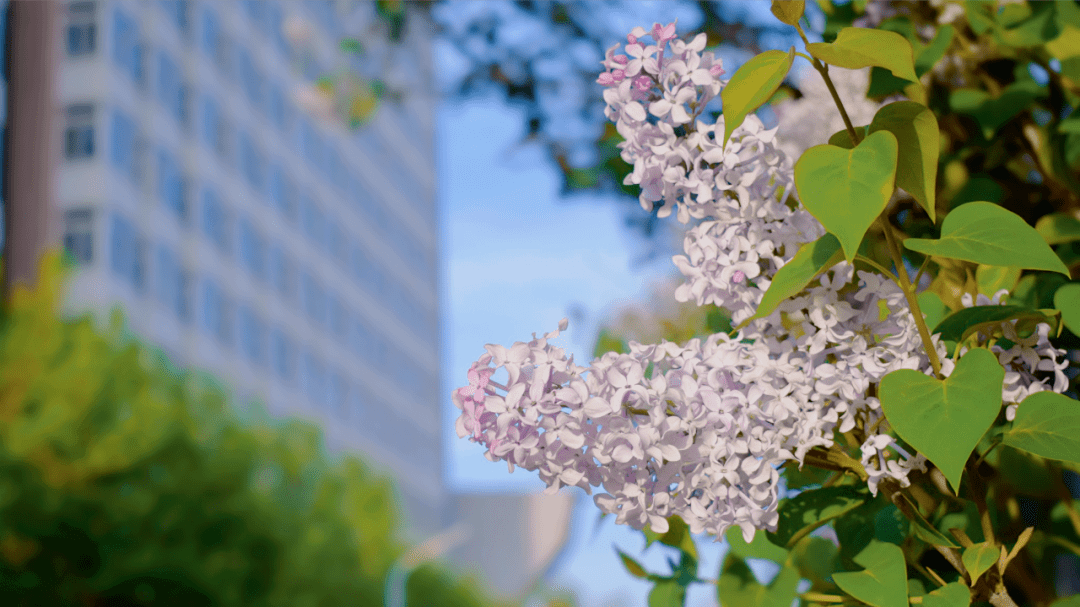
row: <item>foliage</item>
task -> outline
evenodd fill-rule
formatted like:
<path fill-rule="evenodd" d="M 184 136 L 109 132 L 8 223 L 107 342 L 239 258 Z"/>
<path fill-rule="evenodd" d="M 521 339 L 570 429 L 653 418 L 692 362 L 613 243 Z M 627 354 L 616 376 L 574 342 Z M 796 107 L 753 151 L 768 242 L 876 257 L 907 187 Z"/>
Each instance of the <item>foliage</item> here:
<path fill-rule="evenodd" d="M 325 454 L 318 429 L 300 421 L 239 420 L 213 378 L 173 367 L 167 359 L 125 336 L 120 315 L 115 312 L 108 331 L 100 331 L 89 317 L 63 321 L 57 314 L 62 271 L 56 255 L 44 260 L 38 289 L 17 291 L 0 322 L 0 603 L 6 605 L 166 606 L 383 605 L 383 577 L 406 547 L 398 535 L 400 522 L 391 484 L 352 455 L 334 461 Z M 425 566 L 409 579 L 409 604 L 463 606 L 492 605 L 474 581 L 452 578 L 441 567 Z"/>
<path fill-rule="evenodd" d="M 933 464 L 926 473 L 912 473 L 910 488 L 884 483 L 875 497 L 866 492 L 860 466 L 834 456 L 782 469 L 790 496 L 781 501 L 778 529 L 767 538 L 779 552 L 748 551 L 740 538 L 727 534 L 731 549 L 716 580 L 693 578 L 692 583 L 716 583 L 721 605 L 822 605 L 836 603 L 878 605 L 1066 605 L 1070 574 L 1058 564 L 1080 556 L 1080 510 L 1075 503 L 1080 462 L 1080 409 L 1073 393 L 1038 392 L 1003 411 L 999 390 L 1004 372 L 989 346 L 1007 347 L 1048 327 L 1053 346 L 1077 350 L 1080 294 L 1072 278 L 1080 261 L 1080 219 L 1080 124 L 1072 113 L 1080 102 L 1080 4 L 1070 1 L 1045 3 L 819 2 L 828 18 L 820 43 L 808 43 L 809 58 L 823 76 L 842 68 L 871 68 L 869 98 L 909 97 L 883 107 L 869 125 L 852 124 L 819 149 L 808 150 L 795 168 L 799 198 L 831 234 L 805 247 L 777 273 L 752 320 L 769 316 L 780 302 L 796 295 L 845 254 L 900 282 L 927 344 L 934 333 L 950 343 L 951 360 L 931 357 L 936 377 L 905 369 L 886 376 L 877 389 L 890 431 Z M 774 95 L 773 54 L 748 62 L 728 82 L 756 90 L 724 91 L 726 99 L 740 100 L 725 110 L 725 132 Z M 772 559 L 781 568 L 772 582 L 757 579 L 746 565 L 746 558 Z M 1000 289 L 1008 290 L 1008 306 L 971 306 L 964 297 L 990 296 Z M 777 0 L 773 12 L 781 22 L 804 27 L 792 9 L 800 3 Z M 894 154 L 869 153 L 876 132 L 891 134 Z M 623 340 L 617 329 L 604 328 L 597 355 Z M 903 269 L 921 266 L 928 279 L 922 288 Z M 838 444 L 859 448 L 854 436 L 837 435 Z M 810 586 L 799 593 L 787 580 L 802 578 Z M 696 325 L 692 336 L 706 336 L 715 331 Z M 664 605 L 682 605 L 680 596 L 673 595 Z"/>

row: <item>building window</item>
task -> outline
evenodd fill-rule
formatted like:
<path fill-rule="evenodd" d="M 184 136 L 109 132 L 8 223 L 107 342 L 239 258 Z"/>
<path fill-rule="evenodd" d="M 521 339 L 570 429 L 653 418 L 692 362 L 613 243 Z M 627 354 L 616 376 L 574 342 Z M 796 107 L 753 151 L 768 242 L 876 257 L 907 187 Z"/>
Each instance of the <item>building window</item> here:
<path fill-rule="evenodd" d="M 204 233 L 219 249 L 223 253 L 228 255 L 232 244 L 230 236 L 231 232 L 231 217 L 220 198 L 214 190 L 208 187 L 203 189 L 202 202 L 202 229 Z"/>
<path fill-rule="evenodd" d="M 285 383 L 289 384 L 294 380 L 296 363 L 295 358 L 295 350 L 291 339 L 279 328 L 275 328 L 272 332 L 270 342 L 273 372 Z"/>
<path fill-rule="evenodd" d="M 250 185 L 256 193 L 261 193 L 263 189 L 264 171 L 264 161 L 255 143 L 248 133 L 243 133 L 239 138 L 241 169 Z"/>
<path fill-rule="evenodd" d="M 240 80 L 243 88 L 251 104 L 260 111 L 265 111 L 264 101 L 265 95 L 263 91 L 263 77 L 255 64 L 250 52 L 246 49 L 241 49 L 238 54 L 239 61 Z"/>
<path fill-rule="evenodd" d="M 340 372 L 333 372 L 330 377 L 329 384 L 329 411 L 341 418 L 347 418 L 347 412 L 349 400 L 350 387 L 348 383 Z"/>
<path fill-rule="evenodd" d="M 325 326 L 327 314 L 326 307 L 326 292 L 318 280 L 306 271 L 302 273 L 300 282 L 301 306 L 307 316 L 316 326 L 321 327 Z"/>
<path fill-rule="evenodd" d="M 328 216 L 326 220 L 325 237 L 325 244 L 326 250 L 332 258 L 339 260 L 343 258 L 342 251 L 344 248 L 344 238 L 340 222 L 334 220 L 333 216 Z"/>
<path fill-rule="evenodd" d="M 348 340 L 349 322 L 350 313 L 340 298 L 336 296 L 330 296 L 330 328 L 334 338 L 347 344 Z"/>
<path fill-rule="evenodd" d="M 269 172 L 269 179 L 270 199 L 285 218 L 294 223 L 298 220 L 298 211 L 297 192 L 294 184 L 280 165 L 275 165 Z"/>
<path fill-rule="evenodd" d="M 188 218 L 188 180 L 182 175 L 181 170 L 172 154 L 164 149 L 158 149 L 157 194 L 165 206 L 173 212 L 181 223 L 186 225 Z"/>
<path fill-rule="evenodd" d="M 191 21 L 190 17 L 191 11 L 191 3 L 187 0 L 162 0 L 162 6 L 173 20 L 179 31 L 182 38 L 186 40 L 190 39 L 191 31 Z"/>
<path fill-rule="evenodd" d="M 288 110 L 287 100 L 281 86 L 275 83 L 269 86 L 267 102 L 270 116 L 273 122 L 283 134 L 288 132 L 289 113 Z"/>
<path fill-rule="evenodd" d="M 73 160 L 93 158 L 95 149 L 94 126 L 94 109 L 92 104 L 75 104 L 68 107 L 66 111 L 65 150 L 66 159 Z"/>
<path fill-rule="evenodd" d="M 175 118 L 182 127 L 186 121 L 185 101 L 186 93 L 182 80 L 180 70 L 174 61 L 163 51 L 159 50 L 157 54 L 157 65 L 156 96 L 161 103 Z"/>
<path fill-rule="evenodd" d="M 73 209 L 65 212 L 64 219 L 64 248 L 76 263 L 83 265 L 90 264 L 93 260 L 93 213 L 91 209 Z"/>
<path fill-rule="evenodd" d="M 241 349 L 251 363 L 260 366 L 264 366 L 266 362 L 265 351 L 265 325 L 256 312 L 246 305 L 240 307 L 237 312 L 238 330 Z"/>
<path fill-rule="evenodd" d="M 266 244 L 248 218 L 242 218 L 238 225 L 240 256 L 242 261 L 255 278 L 261 281 L 266 281 Z"/>
<path fill-rule="evenodd" d="M 325 217 L 322 211 L 311 197 L 303 193 L 300 198 L 301 212 L 301 220 L 303 232 L 315 245 L 320 247 L 325 246 Z"/>
<path fill-rule="evenodd" d="M 129 282 L 136 292 L 141 292 L 145 289 L 146 277 L 146 242 L 137 232 L 133 224 L 120 214 L 114 213 L 112 217 L 112 222 L 110 238 L 110 265 L 114 273 Z"/>
<path fill-rule="evenodd" d="M 215 59 L 221 33 L 221 29 L 217 14 L 207 6 L 203 6 L 200 34 L 200 44 L 203 50 L 211 60 Z"/>
<path fill-rule="evenodd" d="M 175 254 L 172 250 L 163 245 L 158 245 L 156 249 L 154 273 L 155 285 L 154 292 L 157 299 L 164 305 L 174 310 L 180 295 L 180 270 L 179 263 Z"/>
<path fill-rule="evenodd" d="M 134 179 L 137 173 L 136 158 L 136 141 L 138 137 L 137 128 L 133 120 L 126 114 L 119 110 L 114 110 L 112 118 L 111 139 L 110 138 L 111 159 L 115 167 L 123 174 Z"/>
<path fill-rule="evenodd" d="M 203 327 L 208 333 L 216 337 L 226 346 L 230 346 L 232 342 L 231 304 L 222 289 L 212 279 L 206 278 L 203 282 L 202 312 L 203 316 Z"/>
<path fill-rule="evenodd" d="M 68 55 L 72 57 L 92 55 L 96 48 L 96 6 L 94 2 L 74 2 L 68 6 L 67 47 Z"/>
<path fill-rule="evenodd" d="M 306 350 L 302 356 L 301 369 L 301 388 L 312 404 L 321 409 L 325 409 L 327 404 L 328 392 L 326 385 L 326 375 L 325 368 L 321 360 L 311 352 Z"/>
<path fill-rule="evenodd" d="M 275 243 L 269 247 L 268 256 L 268 271 L 273 288 L 285 299 L 291 301 L 295 295 L 295 269 L 285 250 L 279 244 Z"/>

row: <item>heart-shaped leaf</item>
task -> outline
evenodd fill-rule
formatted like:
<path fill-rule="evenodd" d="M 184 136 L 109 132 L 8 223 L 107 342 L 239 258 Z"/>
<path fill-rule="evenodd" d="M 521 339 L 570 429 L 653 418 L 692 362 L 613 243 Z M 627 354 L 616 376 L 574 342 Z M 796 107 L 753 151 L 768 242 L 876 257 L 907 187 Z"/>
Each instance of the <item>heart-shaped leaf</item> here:
<path fill-rule="evenodd" d="M 933 112 L 922 104 L 912 101 L 900 101 L 884 106 L 878 111 L 869 127 L 870 134 L 885 129 L 896 137 L 898 144 L 898 163 L 896 171 L 896 185 L 909 193 L 929 215 L 932 221 L 936 222 L 936 179 L 939 151 L 939 132 L 937 120 Z"/>
<path fill-rule="evenodd" d="M 730 554 L 724 560 L 722 571 L 718 581 L 718 596 L 720 604 L 744 607 L 789 607 L 795 598 L 800 577 L 799 570 L 789 562 L 782 563 L 780 572 L 772 582 L 766 586 L 759 583 L 744 560 Z"/>
<path fill-rule="evenodd" d="M 828 144 L 846 149 L 853 149 L 855 145 L 851 138 L 850 134 L 846 128 L 833 134 L 828 140 Z M 869 126 L 855 127 L 855 130 L 861 139 L 866 137 Z"/>
<path fill-rule="evenodd" d="M 889 422 L 900 437 L 924 455 L 940 469 L 954 489 L 958 489 L 966 460 L 999 413 L 1001 405 L 1004 370 L 994 354 L 984 349 L 974 349 L 962 357 L 949 377 L 942 381 L 914 370 L 902 369 L 888 374 L 881 380 L 879 393 L 882 408 Z"/>
<path fill-rule="evenodd" d="M 1063 323 L 1076 335 L 1080 335 L 1080 283 L 1068 283 L 1058 288 L 1054 294 L 1054 302 L 1055 308 L 1061 312 Z"/>
<path fill-rule="evenodd" d="M 742 323 L 739 328 L 746 326 L 753 320 L 767 316 L 772 313 L 781 302 L 799 293 L 817 276 L 843 260 L 840 243 L 831 233 L 811 243 L 804 244 L 790 261 L 777 271 L 769 287 L 763 296 L 754 315 Z"/>
<path fill-rule="evenodd" d="M 788 52 L 770 50 L 757 55 L 742 65 L 735 73 L 721 92 L 722 108 L 725 124 L 724 147 L 732 133 L 743 121 L 747 115 L 755 111 L 769 100 L 779 87 L 791 67 L 795 54 L 794 46 Z"/>
<path fill-rule="evenodd" d="M 848 150 L 828 144 L 810 147 L 795 165 L 795 181 L 797 190 L 805 208 L 822 223 L 826 230 L 837 237 L 848 261 L 852 261 L 867 230 L 885 207 L 893 191 L 896 171 L 897 149 L 896 138 L 886 130 L 866 136 L 854 149 Z"/>
<path fill-rule="evenodd" d="M 855 598 L 874 607 L 907 607 L 907 581 L 905 557 L 902 550 L 894 544 L 874 540 L 854 558 L 855 563 L 864 567 L 864 571 L 833 574 L 833 580 L 843 591 Z"/>
<path fill-rule="evenodd" d="M 1000 553 L 999 547 L 994 544 L 987 542 L 982 542 L 973 545 L 965 549 L 962 556 L 962 561 L 965 568 L 968 572 L 973 582 L 977 580 L 981 575 L 992 567 L 998 560 Z"/>
<path fill-rule="evenodd" d="M 931 592 L 923 597 L 922 607 L 969 607 L 971 603 L 971 592 L 967 586 L 960 582 L 952 582 Z"/>
<path fill-rule="evenodd" d="M 752 541 L 748 545 L 743 538 L 741 531 L 737 526 L 733 526 L 725 533 L 725 537 L 730 547 L 730 553 L 743 558 L 758 558 L 771 560 L 775 562 L 784 562 L 788 557 L 788 551 L 770 542 L 764 533 L 756 533 Z"/>
<path fill-rule="evenodd" d="M 1048 244 L 1055 245 L 1080 240 L 1080 220 L 1070 214 L 1060 213 L 1053 213 L 1042 216 L 1037 222 L 1035 228 L 1043 237 Z M 1080 119 L 1076 122 L 1080 126 Z"/>
<path fill-rule="evenodd" d="M 1060 394 L 1046 391 L 1029 395 L 1020 403 L 1012 426 L 1003 436 L 1004 444 L 1045 458 L 1080 464 L 1080 402 Z"/>
<path fill-rule="evenodd" d="M 904 247 L 924 254 L 968 261 L 980 264 L 1059 272 L 1069 277 L 1068 270 L 1038 232 L 1017 215 L 993 203 L 981 201 L 965 203 L 950 212 L 943 221 L 940 239 L 935 240 L 911 238 L 904 240 Z"/>
<path fill-rule="evenodd" d="M 914 54 L 910 42 L 899 33 L 879 29 L 850 27 L 841 29 L 833 43 L 812 43 L 806 46 L 809 54 L 828 64 L 849 69 L 859 69 L 875 66 L 887 69 L 899 78 L 911 81 L 921 90 L 914 66 Z"/>

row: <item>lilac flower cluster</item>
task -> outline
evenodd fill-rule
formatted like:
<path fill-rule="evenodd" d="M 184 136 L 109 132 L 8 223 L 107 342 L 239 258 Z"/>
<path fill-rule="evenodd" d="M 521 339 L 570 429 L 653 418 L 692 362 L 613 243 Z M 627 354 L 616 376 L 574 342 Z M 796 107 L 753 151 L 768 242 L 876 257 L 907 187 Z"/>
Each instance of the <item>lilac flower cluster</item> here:
<path fill-rule="evenodd" d="M 598 507 L 626 525 L 664 532 L 668 516 L 679 515 L 693 530 L 721 537 L 730 526 L 739 526 L 748 542 L 756 529 L 776 529 L 781 465 L 802 464 L 813 448 L 832 449 L 835 434 L 859 428 L 864 441 L 858 454 L 872 492 L 886 478 L 907 486 L 910 471 L 927 469 L 924 456 L 906 451 L 892 434 L 871 387 L 896 369 L 932 370 L 901 288 L 885 276 L 857 270 L 846 262 L 837 265 L 768 316 L 749 323 L 736 338 L 721 333 L 686 343 L 630 344 L 630 354 L 607 353 L 584 368 L 549 342 L 568 326 L 509 348 L 492 344 L 469 371 L 469 385 L 454 392 L 453 401 L 462 411 L 456 432 L 486 447 L 486 458 L 537 471 L 552 492 L 564 485 L 604 489 L 593 498 Z M 703 220 L 687 232 L 683 254 L 673 260 L 686 279 L 675 299 L 725 307 L 737 324 L 751 317 L 774 276 L 803 244 L 824 235 L 824 228 L 804 209 L 784 204 L 794 181 L 790 161 L 776 146 L 775 132 L 750 115 L 723 149 L 716 137 L 724 122 L 708 125 L 699 120 L 703 107 L 723 89 L 721 61 L 704 52 L 703 34 L 686 43 L 675 38 L 674 24 L 632 31 L 622 56 L 609 49 L 599 83 L 606 86 L 607 114 L 623 137 L 621 156 L 635 167 L 626 182 L 640 185 L 643 208 L 663 199 L 662 213 L 676 207 L 679 221 Z M 995 349 L 1007 372 L 1002 395 L 1011 408 L 1029 393 L 1049 388 L 1033 373 L 1054 372 L 1054 390 L 1064 390 L 1062 353 L 1049 345 L 1045 324 L 1030 338 L 1007 334 L 1015 346 Z M 944 344 L 933 336 L 945 376 L 954 370 Z M 654 45 L 640 41 L 651 34 Z"/>

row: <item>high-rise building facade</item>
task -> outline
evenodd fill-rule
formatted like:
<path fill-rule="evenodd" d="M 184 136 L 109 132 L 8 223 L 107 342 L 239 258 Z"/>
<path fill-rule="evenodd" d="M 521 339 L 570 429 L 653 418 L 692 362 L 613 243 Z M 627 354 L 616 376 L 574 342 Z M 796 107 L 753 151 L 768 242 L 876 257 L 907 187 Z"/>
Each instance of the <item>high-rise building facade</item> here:
<path fill-rule="evenodd" d="M 246 1 L 242 2 L 109 0 L 64 3 L 57 85 L 59 127 L 56 219 L 62 226 L 63 244 L 79 264 L 67 297 L 70 311 L 124 309 L 131 331 L 166 351 L 180 365 L 206 369 L 230 381 L 241 400 L 260 399 L 276 415 L 300 415 L 321 424 L 332 449 L 358 449 L 394 473 L 410 520 L 420 533 L 436 531 L 448 524 L 440 431 L 438 270 L 433 138 L 434 98 L 421 94 L 381 106 L 371 123 L 356 130 L 315 116 L 297 105 L 297 94 L 313 76 L 332 67 L 344 23 L 354 31 L 376 22 L 374 3 Z M 429 28 L 413 26 L 393 54 L 399 76 L 431 82 Z M 290 27 L 308 34 L 300 43 L 286 35 Z"/>

